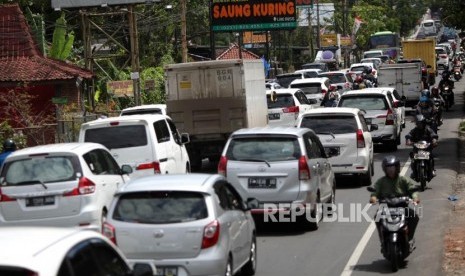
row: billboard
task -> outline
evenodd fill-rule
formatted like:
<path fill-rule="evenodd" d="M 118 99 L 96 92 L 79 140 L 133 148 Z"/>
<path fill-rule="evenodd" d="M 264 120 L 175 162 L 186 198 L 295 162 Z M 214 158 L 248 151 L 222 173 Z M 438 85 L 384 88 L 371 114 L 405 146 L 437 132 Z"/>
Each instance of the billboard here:
<path fill-rule="evenodd" d="M 52 0 L 51 3 L 53 9 L 70 8 L 90 7 L 93 6 L 104 6 L 102 7 L 114 5 L 135 4 L 140 4 L 160 2 L 162 0 Z"/>
<path fill-rule="evenodd" d="M 296 0 L 246 0 L 242 1 L 232 0 L 213 0 L 211 9 L 212 27 L 213 31 L 218 32 L 240 31 L 247 30 L 251 31 L 256 30 L 285 29 L 292 29 L 297 27 L 296 14 Z"/>

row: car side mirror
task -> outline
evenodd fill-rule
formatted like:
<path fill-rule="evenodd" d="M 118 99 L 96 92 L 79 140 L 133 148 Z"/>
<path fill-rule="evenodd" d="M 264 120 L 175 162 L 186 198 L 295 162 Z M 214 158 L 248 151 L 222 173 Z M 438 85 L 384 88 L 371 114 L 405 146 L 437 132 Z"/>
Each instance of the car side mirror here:
<path fill-rule="evenodd" d="M 246 210 L 257 209 L 259 208 L 259 201 L 255 198 L 248 198 L 245 205 L 246 205 Z"/>
<path fill-rule="evenodd" d="M 190 137 L 188 133 L 181 133 L 181 142 L 182 144 L 186 144 L 190 142 Z"/>
<path fill-rule="evenodd" d="M 371 124 L 370 127 L 370 132 L 378 130 L 379 128 L 377 124 Z"/>
<path fill-rule="evenodd" d="M 132 275 L 137 276 L 150 276 L 154 275 L 154 271 L 151 265 L 146 263 L 135 263 L 133 267 Z"/>
<path fill-rule="evenodd" d="M 129 165 L 122 165 L 121 168 L 121 174 L 131 174 L 133 171 L 132 167 Z"/>

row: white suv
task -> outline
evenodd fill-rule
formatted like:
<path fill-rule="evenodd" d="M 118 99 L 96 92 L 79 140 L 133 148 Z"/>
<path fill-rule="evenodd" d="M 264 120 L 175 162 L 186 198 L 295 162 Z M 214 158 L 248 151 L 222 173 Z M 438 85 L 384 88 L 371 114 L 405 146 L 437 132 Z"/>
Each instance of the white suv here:
<path fill-rule="evenodd" d="M 299 89 L 278 89 L 274 90 L 267 90 L 266 95 L 267 99 L 268 113 L 268 126 L 294 126 L 296 120 L 299 114 L 304 112 L 313 108 L 311 105 L 312 103 L 316 103 L 316 100 L 308 100 L 303 91 Z"/>
<path fill-rule="evenodd" d="M 127 174 L 133 170 L 128 166 L 120 167 L 105 147 L 95 143 L 65 143 L 31 147 L 16 151 L 7 157 L 0 173 L 0 225 L 5 226 L 16 225 L 74 227 L 84 227 L 99 231 L 114 195 L 118 187 L 129 180 Z"/>
<path fill-rule="evenodd" d="M 305 93 L 307 99 L 312 100 L 317 100 L 319 104 L 322 101 L 325 95 L 329 91 L 330 83 L 329 78 L 325 77 L 317 77 L 319 78 L 296 79 L 290 83 L 289 88 L 300 89 Z"/>
<path fill-rule="evenodd" d="M 218 167 L 218 173 L 226 176 L 228 181 L 236 188 L 243 198 L 256 198 L 259 202 L 259 208 L 251 210 L 256 214 L 262 214 L 273 208 L 274 204 L 288 204 L 292 206 L 300 205 L 309 207 L 313 220 L 303 220 L 305 226 L 314 229 L 318 228 L 318 224 L 321 217 L 319 210 L 319 203 L 329 202 L 333 203 L 335 198 L 335 179 L 332 167 L 318 136 L 311 130 L 307 128 L 264 127 L 260 128 L 242 129 L 233 133 L 228 140 L 223 151 Z M 278 212 L 281 208 L 277 207 L 273 209 Z"/>
<path fill-rule="evenodd" d="M 373 174 L 373 146 L 372 137 L 369 129 L 365 122 L 364 112 L 355 108 L 322 108 L 310 110 L 299 116 L 296 127 L 310 128 L 319 136 L 327 155 L 331 156 L 330 161 L 335 174 L 350 174 L 359 176 L 363 184 L 371 185 L 371 178 Z M 377 126 L 371 125 L 371 130 L 376 130 Z"/>
<path fill-rule="evenodd" d="M 338 103 L 338 107 L 347 107 L 358 108 L 366 112 L 365 116 L 367 125 L 376 124 L 379 129 L 372 132 L 372 139 L 374 143 L 382 143 L 388 146 L 392 150 L 396 150 L 401 141 L 401 118 L 399 118 L 397 107 L 395 108 L 393 99 L 390 90 L 374 89 L 365 89 L 346 92 L 340 99 Z"/>

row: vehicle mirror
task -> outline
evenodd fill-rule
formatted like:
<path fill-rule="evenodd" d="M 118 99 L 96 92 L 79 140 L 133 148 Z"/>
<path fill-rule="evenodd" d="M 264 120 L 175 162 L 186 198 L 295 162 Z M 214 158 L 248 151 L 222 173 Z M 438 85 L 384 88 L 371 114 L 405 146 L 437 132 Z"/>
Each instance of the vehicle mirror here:
<path fill-rule="evenodd" d="M 144 263 L 135 263 L 133 267 L 133 271 L 132 275 L 137 276 L 150 276 L 154 275 L 154 272 L 151 265 Z"/>
<path fill-rule="evenodd" d="M 370 127 L 370 132 L 373 131 L 379 130 L 378 129 L 378 125 L 376 124 L 371 124 Z"/>
<path fill-rule="evenodd" d="M 124 164 L 126 165 L 122 165 L 121 168 L 121 174 L 131 174 L 133 171 L 132 167 L 130 165 Z"/>
<path fill-rule="evenodd" d="M 374 187 L 370 186 L 369 185 L 366 189 L 368 190 L 366 191 L 372 192 L 376 192 L 376 189 Z"/>
<path fill-rule="evenodd" d="M 259 201 L 255 198 L 248 198 L 246 204 L 246 210 L 257 209 L 259 208 Z"/>
<path fill-rule="evenodd" d="M 181 142 L 182 144 L 186 144 L 190 142 L 190 137 L 188 133 L 181 133 Z"/>

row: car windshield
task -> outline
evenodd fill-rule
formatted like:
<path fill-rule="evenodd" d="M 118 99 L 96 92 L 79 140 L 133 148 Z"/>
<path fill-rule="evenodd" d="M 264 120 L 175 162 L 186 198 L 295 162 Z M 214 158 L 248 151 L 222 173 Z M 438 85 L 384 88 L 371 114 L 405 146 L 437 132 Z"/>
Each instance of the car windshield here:
<path fill-rule="evenodd" d="M 290 88 L 298 88 L 302 90 L 305 94 L 317 94 L 322 93 L 321 88 L 321 83 L 295 83 L 290 85 Z"/>
<path fill-rule="evenodd" d="M 146 131 L 144 125 L 131 125 L 127 126 L 116 126 L 112 127 L 92 128 L 85 130 L 85 142 L 90 142 L 99 143 L 110 149 L 124 148 L 131 147 L 144 146 L 148 144 Z"/>
<path fill-rule="evenodd" d="M 226 155 L 227 160 L 260 162 L 265 161 L 269 162 L 278 161 L 297 160 L 302 155 L 300 149 L 298 141 L 296 137 L 269 137 L 241 137 L 232 139 L 229 145 Z"/>
<path fill-rule="evenodd" d="M 351 68 L 351 71 L 358 72 L 363 72 L 368 68 L 365 66 L 355 66 Z"/>
<path fill-rule="evenodd" d="M 303 73 L 305 78 L 314 78 L 319 76 L 318 72 L 314 71 L 308 71 Z"/>
<path fill-rule="evenodd" d="M 330 84 L 346 83 L 346 80 L 343 74 L 325 74 L 321 76 L 323 76 L 329 78 Z"/>
<path fill-rule="evenodd" d="M 68 181 L 75 180 L 81 173 L 78 163 L 77 157 L 73 156 L 38 156 L 34 157 L 16 160 L 6 163 L 2 173 L 2 176 L 7 185 L 30 185 Z"/>
<path fill-rule="evenodd" d="M 124 194 L 120 196 L 116 204 L 113 219 L 121 221 L 151 224 L 166 224 L 188 222 L 203 219 L 208 217 L 208 212 L 205 200 L 203 194 L 197 192 L 175 191 L 146 191 Z"/>
<path fill-rule="evenodd" d="M 307 116 L 303 117 L 300 127 L 304 127 L 309 128 L 317 133 L 329 133 L 336 134 L 355 133 L 358 129 L 356 121 L 353 115 L 338 115 L 326 114 L 322 114 L 317 116 Z"/>
<path fill-rule="evenodd" d="M 296 79 L 302 79 L 302 74 L 298 73 L 299 74 L 280 75 L 276 76 L 276 82 L 282 87 L 287 88 L 292 81 Z"/>
<path fill-rule="evenodd" d="M 144 109 L 128 110 L 124 110 L 121 112 L 121 116 L 132 115 L 144 115 L 159 114 L 163 114 L 162 110 L 157 108 L 152 108 L 154 109 Z"/>
<path fill-rule="evenodd" d="M 295 106 L 295 102 L 292 94 L 286 94 L 276 94 L 275 96 L 271 97 L 271 95 L 267 95 L 267 101 L 268 109 L 278 108 L 289 107 Z"/>
<path fill-rule="evenodd" d="M 385 96 L 372 96 L 363 95 L 359 96 L 352 96 L 342 97 L 338 105 L 340 107 L 347 107 L 358 108 L 364 110 L 387 110 L 388 108 L 386 101 L 384 97 Z"/>

